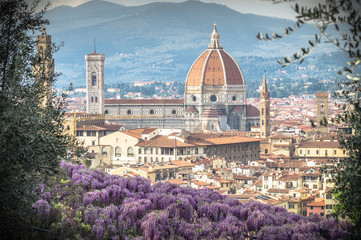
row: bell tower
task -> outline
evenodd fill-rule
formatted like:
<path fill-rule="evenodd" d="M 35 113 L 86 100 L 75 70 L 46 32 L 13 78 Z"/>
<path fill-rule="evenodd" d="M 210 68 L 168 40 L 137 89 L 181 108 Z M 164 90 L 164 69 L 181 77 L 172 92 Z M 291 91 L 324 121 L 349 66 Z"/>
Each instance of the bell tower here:
<path fill-rule="evenodd" d="M 269 92 L 267 88 L 266 78 L 264 73 L 263 81 L 262 90 L 260 94 L 260 137 L 263 138 L 267 138 L 270 134 L 270 96 Z"/>
<path fill-rule="evenodd" d="M 86 65 L 86 89 L 87 113 L 93 113 L 104 114 L 104 67 L 105 55 L 103 54 L 96 53 L 95 48 L 93 53 L 85 55 Z"/>
<path fill-rule="evenodd" d="M 36 49 L 37 63 L 33 69 L 35 78 L 39 81 L 43 81 L 44 91 L 44 98 L 42 104 L 45 107 L 49 99 L 52 99 L 52 82 L 55 75 L 54 70 L 54 60 L 52 57 L 52 42 L 51 35 L 47 35 L 45 27 L 42 30 L 41 34 L 36 36 Z"/>
<path fill-rule="evenodd" d="M 327 92 L 316 92 L 317 106 L 317 130 L 322 133 L 327 133 L 328 131 L 328 126 L 327 128 L 328 122 L 328 97 L 329 93 Z"/>

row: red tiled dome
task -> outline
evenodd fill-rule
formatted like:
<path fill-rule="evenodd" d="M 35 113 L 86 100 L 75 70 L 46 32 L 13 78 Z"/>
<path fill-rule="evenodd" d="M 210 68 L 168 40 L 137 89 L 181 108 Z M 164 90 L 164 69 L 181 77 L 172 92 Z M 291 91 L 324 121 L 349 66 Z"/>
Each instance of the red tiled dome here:
<path fill-rule="evenodd" d="M 219 42 L 219 35 L 215 27 L 212 34 L 211 43 L 208 49 L 201 54 L 196 60 L 193 64 L 189 71 L 186 82 L 186 86 L 222 86 L 226 84 L 229 85 L 244 85 L 245 83 L 244 77 L 242 72 L 235 60 L 225 51 L 223 50 L 221 45 Z"/>

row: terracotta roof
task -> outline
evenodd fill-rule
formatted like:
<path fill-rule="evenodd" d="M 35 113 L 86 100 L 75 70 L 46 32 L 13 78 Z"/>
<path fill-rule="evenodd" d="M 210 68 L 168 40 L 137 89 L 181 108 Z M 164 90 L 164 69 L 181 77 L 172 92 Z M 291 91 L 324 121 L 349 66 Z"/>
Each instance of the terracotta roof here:
<path fill-rule="evenodd" d="M 212 144 L 219 145 L 227 144 L 240 143 L 258 142 L 260 142 L 260 139 L 246 137 L 240 136 L 232 136 L 230 137 L 211 138 L 207 139 L 204 140 Z"/>
<path fill-rule="evenodd" d="M 194 144 L 186 143 L 178 140 L 176 139 L 169 139 L 168 136 L 163 136 L 159 135 L 149 140 L 143 141 L 136 144 L 136 146 L 143 147 L 162 147 L 167 148 L 182 147 L 186 147 L 197 146 Z"/>
<path fill-rule="evenodd" d="M 303 142 L 299 144 L 299 148 L 340 148 L 340 146 L 339 142 L 335 141 L 331 142 L 323 141 L 306 141 L 308 142 Z"/>
<path fill-rule="evenodd" d="M 243 108 L 240 106 L 234 106 L 230 112 L 243 112 Z"/>
<path fill-rule="evenodd" d="M 158 129 L 156 128 L 144 128 L 144 129 L 141 134 L 148 134 L 153 132 Z"/>
<path fill-rule="evenodd" d="M 281 134 L 275 134 L 277 135 L 273 135 L 268 138 L 275 139 L 292 139 L 293 137 Z"/>
<path fill-rule="evenodd" d="M 181 185 L 186 184 L 186 182 L 180 179 L 169 179 L 171 180 L 167 180 L 164 182 L 169 182 L 169 183 Z"/>
<path fill-rule="evenodd" d="M 111 104 L 130 105 L 141 105 L 139 104 L 148 105 L 182 105 L 182 107 L 184 103 L 184 99 L 106 99 L 104 100 L 105 104 Z"/>
<path fill-rule="evenodd" d="M 190 106 L 186 109 L 184 110 L 187 112 L 194 112 L 198 113 L 198 111 L 194 106 Z"/>
<path fill-rule="evenodd" d="M 260 115 L 260 111 L 254 106 L 249 104 L 248 106 L 247 104 L 247 111 L 246 113 L 247 117 L 259 117 Z"/>
<path fill-rule="evenodd" d="M 268 189 L 267 192 L 270 193 L 279 193 L 288 194 L 289 193 L 289 189 L 280 189 L 270 188 L 272 189 Z"/>
<path fill-rule="evenodd" d="M 316 202 L 318 201 L 314 201 L 309 203 L 308 202 L 307 206 L 320 207 L 325 206 L 325 202 L 324 201 Z"/>
<path fill-rule="evenodd" d="M 176 160 L 178 161 L 173 161 L 170 163 L 179 167 L 193 167 L 196 165 L 194 164 L 186 161 L 180 160 Z"/>
<path fill-rule="evenodd" d="M 188 74 L 186 82 L 186 86 L 223 86 L 224 84 L 233 85 L 244 85 L 245 83 L 243 74 L 235 61 L 228 53 L 221 49 L 207 49 L 198 57 L 191 67 Z"/>
<path fill-rule="evenodd" d="M 198 186 L 208 186 L 212 184 L 203 181 L 193 180 L 193 183 Z"/>

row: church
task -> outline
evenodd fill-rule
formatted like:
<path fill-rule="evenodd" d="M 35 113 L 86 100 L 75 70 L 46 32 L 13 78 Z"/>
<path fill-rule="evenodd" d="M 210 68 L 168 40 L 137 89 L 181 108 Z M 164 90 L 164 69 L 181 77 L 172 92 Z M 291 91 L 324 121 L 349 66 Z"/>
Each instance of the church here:
<path fill-rule="evenodd" d="M 260 111 L 254 106 L 247 104 L 246 87 L 246 82 L 242 71 L 231 55 L 224 50 L 220 42 L 220 37 L 215 24 L 211 37 L 211 41 L 207 48 L 194 62 L 190 69 L 186 78 L 184 99 L 104 99 L 104 69 L 105 55 L 94 52 L 85 56 L 86 64 L 86 88 L 87 114 L 104 114 L 109 117 L 110 122 L 123 125 L 129 129 L 148 127 L 159 128 L 181 128 L 189 131 L 200 130 L 222 131 L 229 130 L 250 131 L 251 127 L 260 125 Z"/>

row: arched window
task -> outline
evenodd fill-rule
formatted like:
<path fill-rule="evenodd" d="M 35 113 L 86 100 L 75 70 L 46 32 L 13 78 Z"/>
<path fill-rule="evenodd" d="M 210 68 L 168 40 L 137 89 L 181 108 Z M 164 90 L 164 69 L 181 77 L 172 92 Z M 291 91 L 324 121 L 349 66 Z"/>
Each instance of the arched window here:
<path fill-rule="evenodd" d="M 151 164 L 153 161 L 153 157 L 151 157 L 150 160 Z"/>
<path fill-rule="evenodd" d="M 40 46 L 39 51 L 39 55 L 43 55 L 43 46 Z"/>
<path fill-rule="evenodd" d="M 195 148 L 195 154 L 198 154 L 198 148 Z"/>
<path fill-rule="evenodd" d="M 140 147 L 138 150 L 138 154 L 142 154 L 142 149 Z"/>
<path fill-rule="evenodd" d="M 102 147 L 102 151 L 101 152 L 103 156 L 107 156 L 107 151 L 106 147 Z"/>
<path fill-rule="evenodd" d="M 264 115 L 264 108 L 262 108 L 262 115 Z"/>
<path fill-rule="evenodd" d="M 144 164 L 148 163 L 147 162 L 147 157 L 144 157 Z"/>
<path fill-rule="evenodd" d="M 132 146 L 131 148 L 130 146 L 127 150 L 127 156 L 129 157 L 133 157 L 134 155 Z"/>
<path fill-rule="evenodd" d="M 93 95 L 91 98 L 91 103 L 95 102 L 94 101 Z"/>
<path fill-rule="evenodd" d="M 98 99 L 96 95 L 95 97 L 95 103 L 99 102 L 98 101 Z"/>
<path fill-rule="evenodd" d="M 121 148 L 120 147 L 116 147 L 115 150 L 115 155 L 116 157 L 120 157 L 121 155 Z"/>
<path fill-rule="evenodd" d="M 97 80 L 96 73 L 94 72 L 92 72 L 91 76 L 92 82 L 92 86 L 96 86 L 97 84 Z"/>
<path fill-rule="evenodd" d="M 138 163 L 141 163 L 142 159 L 142 157 L 138 157 Z"/>
<path fill-rule="evenodd" d="M 159 161 L 158 157 L 156 157 L 155 160 L 157 163 Z"/>
<path fill-rule="evenodd" d="M 164 157 L 162 157 L 161 160 L 162 164 L 164 161 Z"/>

